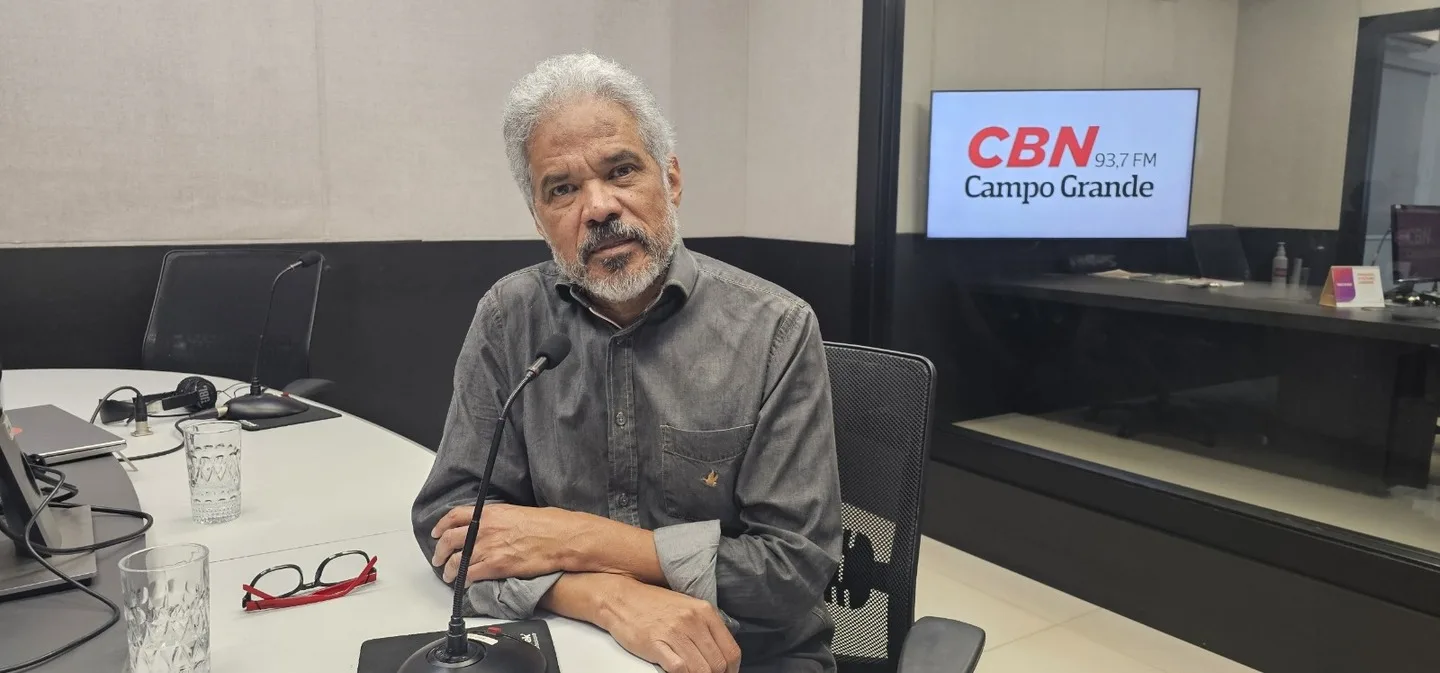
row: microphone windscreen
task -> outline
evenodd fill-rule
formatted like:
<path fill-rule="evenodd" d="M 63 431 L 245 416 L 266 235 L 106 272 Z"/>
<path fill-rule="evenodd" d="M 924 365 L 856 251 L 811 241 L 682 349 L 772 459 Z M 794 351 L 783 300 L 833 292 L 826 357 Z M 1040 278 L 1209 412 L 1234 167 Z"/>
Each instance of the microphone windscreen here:
<path fill-rule="evenodd" d="M 304 253 L 300 256 L 299 260 L 301 268 L 312 266 L 322 261 L 323 257 L 319 252 L 311 250 Z"/>
<path fill-rule="evenodd" d="M 536 353 L 537 358 L 546 358 L 545 368 L 550 369 L 560 364 L 568 355 L 571 349 L 571 342 L 567 336 L 556 333 L 545 339 Z"/>

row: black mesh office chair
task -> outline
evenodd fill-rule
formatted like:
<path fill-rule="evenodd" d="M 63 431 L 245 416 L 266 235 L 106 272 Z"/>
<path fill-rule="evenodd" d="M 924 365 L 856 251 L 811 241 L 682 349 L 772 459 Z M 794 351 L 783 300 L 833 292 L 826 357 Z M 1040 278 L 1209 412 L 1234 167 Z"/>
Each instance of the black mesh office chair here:
<path fill-rule="evenodd" d="M 825 344 L 831 382 L 843 507 L 844 557 L 840 569 L 827 588 L 825 598 L 836 624 L 833 647 L 841 673 L 970 673 L 978 660 L 985 634 L 975 626 L 931 617 L 913 621 L 920 537 L 920 519 L 935 383 L 934 366 L 924 357 L 858 346 Z"/>
<path fill-rule="evenodd" d="M 299 258 L 299 251 L 222 249 L 216 250 L 177 250 L 166 254 L 142 349 L 142 364 L 145 369 L 183 372 L 226 377 L 245 382 L 250 379 L 257 340 L 264 318 L 271 285 L 276 274 Z M 275 290 L 275 303 L 264 344 L 259 373 L 261 384 L 310 397 L 322 391 L 331 382 L 308 378 L 310 342 L 324 261 L 311 267 L 294 269 L 281 279 Z"/>

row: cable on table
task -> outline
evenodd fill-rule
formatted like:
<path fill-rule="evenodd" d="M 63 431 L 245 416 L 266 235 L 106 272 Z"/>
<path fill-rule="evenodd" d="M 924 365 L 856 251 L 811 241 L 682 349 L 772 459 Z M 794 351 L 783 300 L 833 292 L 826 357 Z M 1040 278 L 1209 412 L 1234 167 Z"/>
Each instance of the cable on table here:
<path fill-rule="evenodd" d="M 89 422 L 94 425 L 96 419 L 99 415 L 101 409 L 105 402 L 118 392 L 126 390 L 133 392 L 137 398 L 143 398 L 143 394 L 136 388 L 128 385 L 118 387 L 108 392 L 99 400 L 90 417 Z"/>
<path fill-rule="evenodd" d="M 32 557 L 47 570 L 65 582 L 102 603 L 110 610 L 110 616 L 102 626 L 56 649 L 26 661 L 0 668 L 0 673 L 19 673 L 39 667 L 71 652 L 96 638 L 120 621 L 122 613 L 118 605 L 76 580 L 66 575 L 41 556 L 41 550 L 47 547 L 36 547 L 31 538 L 40 514 L 53 504 L 56 498 L 67 486 L 64 473 L 45 466 L 30 464 L 30 469 L 49 473 L 55 476 L 55 486 L 49 490 L 37 508 L 35 515 L 27 523 L 17 544 L 23 544 Z M 146 514 L 132 510 L 92 506 L 92 510 L 107 513 L 117 513 L 127 515 L 139 514 L 146 521 L 138 532 L 86 547 L 98 549 L 114 546 L 135 539 L 144 533 L 153 523 L 153 518 Z M 14 538 L 11 532 L 0 527 L 8 537 Z"/>
<path fill-rule="evenodd" d="M 216 413 L 214 409 L 207 409 L 187 414 L 173 425 L 174 428 L 182 434 L 182 441 L 178 444 L 168 449 L 164 450 L 136 456 L 125 456 L 125 459 L 132 463 L 144 460 L 166 456 L 178 452 L 184 448 L 183 433 L 182 424 L 193 420 L 198 420 L 209 417 L 213 417 Z"/>

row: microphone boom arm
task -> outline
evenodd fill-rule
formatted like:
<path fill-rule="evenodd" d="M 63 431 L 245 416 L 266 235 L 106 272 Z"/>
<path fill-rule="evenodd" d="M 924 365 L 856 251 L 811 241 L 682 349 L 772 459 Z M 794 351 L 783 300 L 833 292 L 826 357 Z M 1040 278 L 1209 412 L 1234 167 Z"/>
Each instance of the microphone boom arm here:
<path fill-rule="evenodd" d="M 502 438 L 503 427 L 507 421 L 511 407 L 525 387 L 538 376 L 538 371 L 533 367 L 526 371 L 521 381 L 506 400 L 493 429 L 490 448 L 483 473 L 472 516 L 461 553 L 459 567 L 452 586 L 453 592 L 452 613 L 446 637 L 445 654 L 458 660 L 464 660 L 468 655 L 468 642 L 463 615 L 463 606 L 468 570 L 493 470 Z"/>
<path fill-rule="evenodd" d="M 231 399 L 224 407 L 220 414 L 222 418 L 238 420 L 257 420 L 279 418 L 302 413 L 310 409 L 309 405 L 292 398 L 265 395 L 259 377 L 259 369 L 263 351 L 263 346 L 273 311 L 273 306 L 279 282 L 290 271 L 311 266 L 323 262 L 323 256 L 314 250 L 302 254 L 298 260 L 281 270 L 272 281 L 261 330 L 258 336 L 253 362 L 249 394 Z"/>
<path fill-rule="evenodd" d="M 538 350 L 536 360 L 525 371 L 503 404 L 494 426 L 489 449 L 464 543 L 460 550 L 459 565 L 451 586 L 453 597 L 452 612 L 445 635 L 416 651 L 399 669 L 399 673 L 542 673 L 546 668 L 545 659 L 535 646 L 514 638 L 494 640 L 486 643 L 471 639 L 466 631 L 463 610 L 467 577 L 504 429 L 512 408 L 525 387 L 544 372 L 558 365 L 567 357 L 572 345 L 564 334 L 556 334 L 546 339 Z"/>
<path fill-rule="evenodd" d="M 250 390 L 250 395 L 259 395 L 263 393 L 263 389 L 259 381 L 259 368 L 261 360 L 264 342 L 273 309 L 274 298 L 279 281 L 290 271 L 301 266 L 299 261 L 288 266 L 276 275 L 272 282 L 267 303 L 267 308 L 258 339 L 252 366 L 252 376 Z"/>

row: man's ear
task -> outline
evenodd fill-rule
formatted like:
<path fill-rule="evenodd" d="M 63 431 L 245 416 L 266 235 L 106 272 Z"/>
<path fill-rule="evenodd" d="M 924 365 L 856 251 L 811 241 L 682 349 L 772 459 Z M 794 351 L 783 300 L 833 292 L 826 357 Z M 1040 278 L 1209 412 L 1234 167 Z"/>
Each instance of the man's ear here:
<path fill-rule="evenodd" d="M 675 155 L 670 155 L 667 165 L 667 174 L 669 179 L 670 189 L 669 195 L 671 202 L 674 206 L 679 207 L 681 202 L 683 191 L 683 181 L 679 164 L 678 159 Z"/>

